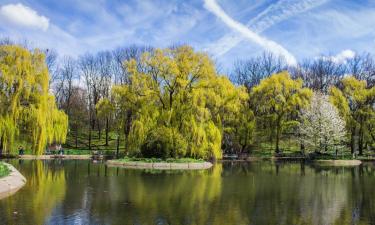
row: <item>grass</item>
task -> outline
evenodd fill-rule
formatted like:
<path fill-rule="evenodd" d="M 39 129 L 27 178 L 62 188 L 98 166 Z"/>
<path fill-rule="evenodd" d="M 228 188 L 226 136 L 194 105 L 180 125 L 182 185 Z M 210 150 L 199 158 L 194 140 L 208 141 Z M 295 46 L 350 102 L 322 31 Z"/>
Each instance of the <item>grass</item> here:
<path fill-rule="evenodd" d="M 0 178 L 9 175 L 10 171 L 10 170 L 7 165 L 3 164 L 5 163 L 0 162 Z"/>
<path fill-rule="evenodd" d="M 139 162 L 152 163 L 156 163 L 160 162 L 161 163 L 195 163 L 204 162 L 204 160 L 202 159 L 184 158 L 177 158 L 179 159 L 173 158 L 162 159 L 160 158 L 141 158 L 129 157 L 125 157 L 121 159 L 118 159 L 118 161 L 123 162 Z"/>
<path fill-rule="evenodd" d="M 286 139 L 280 139 L 280 154 L 277 156 L 286 157 L 304 157 L 300 150 L 300 145 L 297 140 L 292 138 Z M 275 151 L 275 145 L 268 142 L 262 141 L 257 143 L 249 155 L 252 157 L 266 158 L 270 158 L 276 156 Z M 322 150 L 320 155 L 316 155 L 313 160 L 352 160 L 353 157 L 350 151 L 349 147 L 343 148 L 345 149 L 340 149 L 336 157 L 334 150 L 329 150 L 326 152 Z M 354 159 L 374 159 L 374 151 L 370 151 L 364 150 L 362 156 L 358 156 Z"/>
<path fill-rule="evenodd" d="M 92 130 L 91 150 L 88 149 L 88 132 L 85 130 L 80 130 L 78 137 L 78 144 L 76 149 L 75 144 L 75 132 L 70 132 L 67 138 L 67 143 L 63 145 L 64 153 L 66 155 L 90 155 L 95 151 L 101 154 L 109 156 L 114 156 L 116 153 L 116 143 L 117 145 L 116 135 L 113 131 L 109 133 L 109 142 L 107 147 L 105 144 L 105 133 L 103 131 L 99 139 L 99 132 Z M 269 158 L 276 156 L 275 151 L 274 139 L 272 144 L 265 138 L 258 138 L 249 155 L 252 157 Z M 289 157 L 301 157 L 303 156 L 300 151 L 300 145 L 297 139 L 292 137 L 285 137 L 280 140 L 280 148 L 281 152 L 278 156 Z M 325 159 L 329 160 L 334 159 L 352 159 L 349 148 L 341 150 L 338 156 L 336 157 L 333 151 L 328 151 L 329 154 L 324 154 L 317 157 L 314 159 Z M 164 160 L 155 158 L 153 159 L 125 158 L 122 160 L 127 160 L 132 159 L 133 161 L 152 162 L 175 162 L 173 161 L 182 162 L 196 162 L 197 160 L 188 158 L 176 159 L 168 159 Z M 374 152 L 369 152 L 365 151 L 363 156 L 358 156 L 357 159 L 363 159 L 374 158 Z M 120 157 L 124 155 L 125 146 L 124 145 L 123 137 L 121 137 L 120 146 Z M 26 147 L 25 154 L 32 154 L 25 143 L 19 143 L 17 146 L 21 145 Z M 52 152 L 52 154 L 57 153 L 58 152 Z M 204 160 L 198 160 L 199 162 Z"/>
<path fill-rule="evenodd" d="M 99 138 L 99 132 L 97 131 L 92 131 L 91 136 L 91 150 L 94 151 L 115 151 L 116 149 L 117 141 L 116 137 L 117 137 L 115 132 L 111 132 L 109 133 L 109 137 L 108 146 L 106 146 L 105 141 L 105 133 L 103 130 Z M 77 140 L 77 147 L 75 141 L 76 140 L 74 132 L 70 132 L 67 137 L 67 142 L 63 145 L 64 149 L 74 150 L 72 149 L 81 150 L 89 150 L 88 133 L 89 132 L 85 130 L 81 130 L 78 135 Z M 120 151 L 125 149 L 124 148 L 124 144 L 123 137 L 120 137 Z"/>

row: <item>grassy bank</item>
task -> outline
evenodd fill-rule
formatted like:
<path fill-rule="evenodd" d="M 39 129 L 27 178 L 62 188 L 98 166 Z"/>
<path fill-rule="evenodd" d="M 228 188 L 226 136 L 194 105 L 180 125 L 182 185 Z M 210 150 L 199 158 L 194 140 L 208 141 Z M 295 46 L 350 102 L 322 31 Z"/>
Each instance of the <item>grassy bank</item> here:
<path fill-rule="evenodd" d="M 136 162 L 155 163 L 193 163 L 204 162 L 204 160 L 202 159 L 184 158 L 177 158 L 179 159 L 173 158 L 162 159 L 158 158 L 140 158 L 130 157 L 126 157 L 121 159 L 119 159 L 115 161 L 124 162 Z"/>
<path fill-rule="evenodd" d="M 8 166 L 1 162 L 0 163 L 0 178 L 4 177 L 9 175 L 10 171 L 8 167 Z"/>
<path fill-rule="evenodd" d="M 74 132 L 69 132 L 67 139 L 67 143 L 63 145 L 64 155 L 86 155 L 99 154 L 107 156 L 116 156 L 116 143 L 117 145 L 116 135 L 113 131 L 109 133 L 108 146 L 105 142 L 105 134 L 103 131 L 100 136 L 98 131 L 92 131 L 91 142 L 91 151 L 88 147 L 88 130 L 81 130 L 78 135 L 77 140 Z M 252 146 L 248 155 L 250 157 L 268 159 L 275 157 L 300 158 L 305 156 L 300 152 L 300 143 L 296 138 L 290 137 L 283 137 L 280 141 L 280 147 L 281 151 L 279 154 L 275 154 L 275 149 L 274 140 L 272 143 L 264 138 L 260 138 L 256 139 Z M 323 154 L 316 156 L 313 160 L 333 160 L 337 159 L 344 160 L 349 160 L 353 159 L 349 148 L 339 150 L 337 157 L 334 152 L 330 150 L 326 152 L 322 151 Z M 357 156 L 356 159 L 362 160 L 371 160 L 375 158 L 375 152 L 365 150 L 362 156 Z M 149 159 L 125 158 L 121 160 L 127 160 L 132 159 L 133 161 L 148 162 L 164 162 L 167 160 L 172 162 L 176 159 L 168 159 L 164 160 L 158 159 Z M 119 156 L 122 159 L 125 155 L 125 148 L 123 138 L 121 136 Z M 194 162 L 194 159 L 178 159 L 176 160 L 181 162 Z M 24 143 L 18 144 L 26 147 L 25 154 L 31 154 L 31 152 Z M 49 154 L 57 154 L 57 151 L 53 152 Z M 261 134 L 257 134 L 257 136 L 262 136 Z"/>

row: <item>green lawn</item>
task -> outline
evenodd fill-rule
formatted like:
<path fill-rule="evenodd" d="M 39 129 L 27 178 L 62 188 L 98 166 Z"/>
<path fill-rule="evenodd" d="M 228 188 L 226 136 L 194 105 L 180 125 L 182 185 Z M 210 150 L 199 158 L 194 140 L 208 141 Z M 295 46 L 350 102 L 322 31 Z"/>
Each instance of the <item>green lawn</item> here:
<path fill-rule="evenodd" d="M 118 159 L 118 161 L 123 162 L 140 162 L 153 163 L 157 162 L 174 163 L 189 163 L 204 162 L 204 160 L 202 159 L 185 158 L 181 158 L 177 159 L 173 158 L 162 159 L 158 158 L 141 158 L 129 157 L 125 157 L 121 159 Z"/>
<path fill-rule="evenodd" d="M 9 175 L 10 171 L 8 167 L 8 166 L 1 162 L 0 163 L 0 178 Z"/>
<path fill-rule="evenodd" d="M 115 151 L 116 149 L 117 141 L 117 137 L 115 132 L 111 132 L 109 133 L 109 137 L 108 146 L 106 146 L 105 139 L 105 132 L 103 131 L 99 137 L 99 131 L 92 131 L 91 138 L 91 150 L 96 151 Z M 76 144 L 76 140 L 75 133 L 73 132 L 69 133 L 67 137 L 67 142 L 63 145 L 64 149 L 68 149 L 71 150 L 75 149 L 80 150 L 89 150 L 88 131 L 82 131 L 78 134 L 77 141 L 77 147 Z M 120 151 L 125 149 L 124 148 L 124 144 L 123 137 L 120 137 Z"/>

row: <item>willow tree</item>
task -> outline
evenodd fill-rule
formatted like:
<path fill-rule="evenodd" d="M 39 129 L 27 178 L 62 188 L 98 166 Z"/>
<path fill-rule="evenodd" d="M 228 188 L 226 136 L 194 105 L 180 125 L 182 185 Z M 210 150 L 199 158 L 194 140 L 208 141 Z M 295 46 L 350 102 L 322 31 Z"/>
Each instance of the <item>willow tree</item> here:
<path fill-rule="evenodd" d="M 134 60 L 125 61 L 125 66 L 130 75 L 130 82 L 126 85 L 113 87 L 114 105 L 124 124 L 131 124 L 126 140 L 127 151 L 131 154 L 147 156 L 170 157 L 221 158 L 222 137 L 230 120 L 229 115 L 235 115 L 240 109 L 243 101 L 246 101 L 248 97 L 243 87 L 236 87 L 225 77 L 217 74 L 213 63 L 206 54 L 194 52 L 190 46 L 183 46 L 171 49 L 158 49 L 144 53 L 138 61 Z"/>
<path fill-rule="evenodd" d="M 346 120 L 347 130 L 349 131 L 351 151 L 353 154 L 357 149 L 360 155 L 362 155 L 363 150 L 365 133 L 370 131 L 365 128 L 370 127 L 365 123 L 371 122 L 371 119 L 374 113 L 375 95 L 375 87 L 369 88 L 368 89 L 366 81 L 357 80 L 355 77 L 350 76 L 342 79 L 341 84 L 341 89 L 334 87 L 330 88 L 331 99 L 332 103 L 338 108 L 341 115 Z"/>
<path fill-rule="evenodd" d="M 12 153 L 16 148 L 16 143 L 25 143 L 30 145 L 34 154 L 42 154 L 46 145 L 56 142 L 65 142 L 67 132 L 68 120 L 66 114 L 56 108 L 54 97 L 49 92 L 49 76 L 43 53 L 38 50 L 31 52 L 19 46 L 5 45 L 0 47 L 0 145 L 1 152 Z"/>
<path fill-rule="evenodd" d="M 281 135 L 284 129 L 298 125 L 297 117 L 300 109 L 306 107 L 309 103 L 312 93 L 311 89 L 303 88 L 303 83 L 301 79 L 293 80 L 287 72 L 281 72 L 261 81 L 259 85 L 254 87 L 251 92 L 251 98 L 254 111 L 258 117 L 266 118 L 267 123 L 271 124 L 270 127 L 276 131 L 275 140 L 275 149 L 276 153 L 280 153 L 279 143 Z"/>
<path fill-rule="evenodd" d="M 109 133 L 110 127 L 109 122 L 114 110 L 112 104 L 108 98 L 102 98 L 96 105 L 97 115 L 99 119 L 105 119 L 106 123 L 105 130 L 105 146 L 108 146 L 109 138 Z"/>

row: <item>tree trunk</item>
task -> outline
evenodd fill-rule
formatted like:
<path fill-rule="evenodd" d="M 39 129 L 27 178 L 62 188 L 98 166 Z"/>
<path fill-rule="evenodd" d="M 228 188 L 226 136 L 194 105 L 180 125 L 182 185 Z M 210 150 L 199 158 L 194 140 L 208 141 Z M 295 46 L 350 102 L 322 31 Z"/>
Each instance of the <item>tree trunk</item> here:
<path fill-rule="evenodd" d="M 353 128 L 352 127 L 351 134 L 350 144 L 351 150 L 351 154 L 354 154 L 355 148 L 355 130 L 357 129 Z"/>
<path fill-rule="evenodd" d="M 88 136 L 89 140 L 89 145 L 88 143 L 89 147 L 89 150 L 91 150 L 91 126 L 89 129 L 89 138 Z"/>
<path fill-rule="evenodd" d="M 104 135 L 106 135 L 105 140 L 105 146 L 108 146 L 109 134 L 109 120 L 107 116 L 106 121 L 106 131 L 105 129 L 106 134 Z"/>
<path fill-rule="evenodd" d="M 279 145 L 279 139 L 280 131 L 279 126 L 277 126 L 276 133 L 276 147 L 275 152 L 278 153 L 280 152 Z"/>
<path fill-rule="evenodd" d="M 75 147 L 77 150 L 78 146 L 78 125 L 76 125 L 75 139 Z"/>
<path fill-rule="evenodd" d="M 97 123 L 98 133 L 98 137 L 100 141 L 101 139 L 101 128 L 99 120 Z"/>
<path fill-rule="evenodd" d="M 119 150 L 120 140 L 120 136 L 121 135 L 117 134 L 117 138 L 116 153 L 116 158 L 119 158 Z"/>
<path fill-rule="evenodd" d="M 362 154 L 363 156 L 363 141 L 364 137 L 363 126 L 362 124 L 364 123 L 361 121 L 359 133 L 358 148 L 360 157 Z"/>
<path fill-rule="evenodd" d="M 300 150 L 303 156 L 304 154 L 305 156 L 305 145 L 302 143 L 300 143 Z"/>
<path fill-rule="evenodd" d="M 0 142 L 0 156 L 4 155 L 3 154 L 3 146 L 4 148 L 3 143 L 3 137 L 1 137 Z"/>
<path fill-rule="evenodd" d="M 280 133 L 281 129 L 280 118 L 277 119 L 276 128 L 276 147 L 275 151 L 276 153 L 280 153 L 279 145 Z"/>

